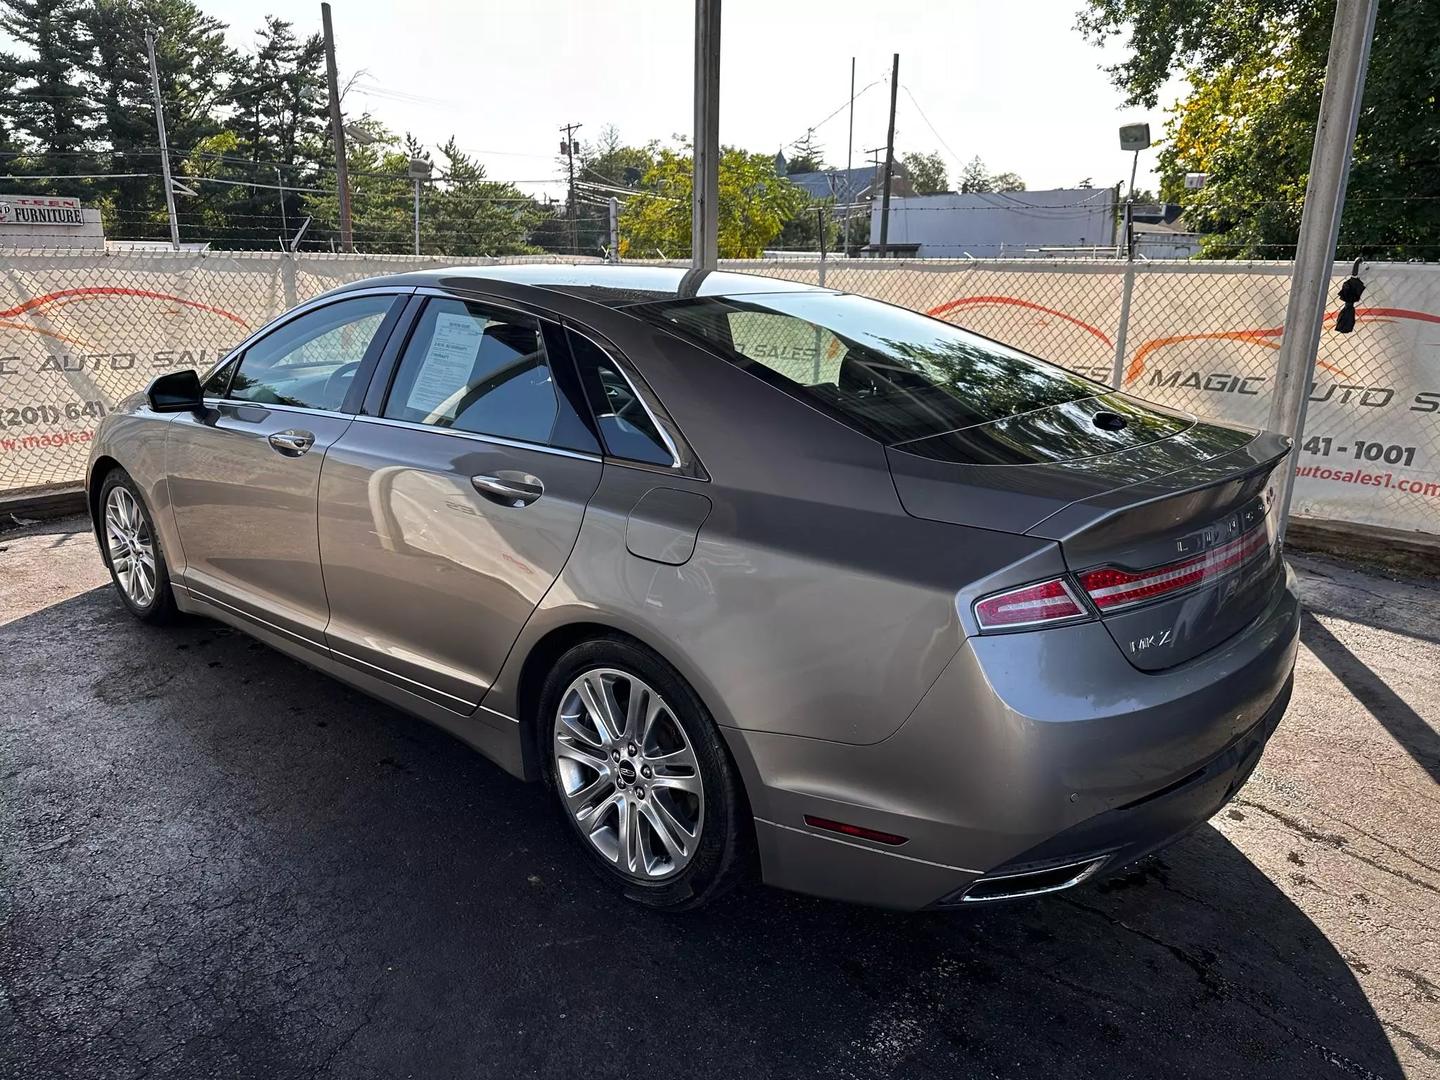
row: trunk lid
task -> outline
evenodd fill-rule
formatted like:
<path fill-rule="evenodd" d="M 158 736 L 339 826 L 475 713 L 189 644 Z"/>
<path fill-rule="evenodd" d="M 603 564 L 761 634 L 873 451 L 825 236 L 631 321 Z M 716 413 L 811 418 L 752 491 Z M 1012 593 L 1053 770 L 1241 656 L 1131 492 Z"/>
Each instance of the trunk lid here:
<path fill-rule="evenodd" d="M 1289 450 L 1281 436 L 1207 423 L 1116 393 L 1053 406 L 886 449 L 901 504 L 914 516 L 1055 540 L 1076 580 L 1089 583 L 1103 623 L 1131 664 L 1142 670 L 1161 670 L 1197 656 L 1240 631 L 1263 611 L 1282 578 L 1275 537 L 1272 474 Z"/>

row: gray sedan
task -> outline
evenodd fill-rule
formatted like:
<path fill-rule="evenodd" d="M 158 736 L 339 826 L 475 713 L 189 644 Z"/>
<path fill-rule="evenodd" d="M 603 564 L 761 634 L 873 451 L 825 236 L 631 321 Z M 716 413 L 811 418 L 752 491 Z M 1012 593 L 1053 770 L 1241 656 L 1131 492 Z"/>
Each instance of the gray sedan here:
<path fill-rule="evenodd" d="M 1217 425 L 1141 401 L 958 327 L 868 299 L 759 277 L 631 267 L 515 266 L 431 271 L 360 281 L 301 305 L 257 332 L 210 371 L 165 374 L 102 421 L 93 446 L 87 488 L 100 546 L 125 606 L 147 623 L 189 612 L 224 621 L 341 680 L 444 728 L 517 776 L 549 785 L 584 857 L 623 895 L 654 908 L 695 908 L 751 873 L 786 889 L 905 909 L 956 906 L 1048 892 L 1122 869 L 1215 814 L 1248 776 L 1289 700 L 1299 608 L 1275 533 L 1274 480 L 1291 448 L 1282 436 Z"/>

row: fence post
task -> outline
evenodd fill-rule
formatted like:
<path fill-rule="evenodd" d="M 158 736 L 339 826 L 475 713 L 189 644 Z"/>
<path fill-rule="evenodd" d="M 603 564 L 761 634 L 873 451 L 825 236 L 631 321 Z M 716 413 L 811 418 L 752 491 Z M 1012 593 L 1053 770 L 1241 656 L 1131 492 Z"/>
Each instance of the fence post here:
<path fill-rule="evenodd" d="M 826 284 L 826 267 L 827 251 L 825 206 L 817 204 L 816 208 L 819 242 L 819 255 L 818 284 L 823 288 Z"/>
<path fill-rule="evenodd" d="M 1132 246 L 1127 246 L 1127 258 L 1122 290 L 1121 306 L 1115 342 L 1115 351 L 1113 361 L 1111 383 L 1116 390 L 1123 389 L 1125 373 L 1126 343 L 1136 269 Z"/>

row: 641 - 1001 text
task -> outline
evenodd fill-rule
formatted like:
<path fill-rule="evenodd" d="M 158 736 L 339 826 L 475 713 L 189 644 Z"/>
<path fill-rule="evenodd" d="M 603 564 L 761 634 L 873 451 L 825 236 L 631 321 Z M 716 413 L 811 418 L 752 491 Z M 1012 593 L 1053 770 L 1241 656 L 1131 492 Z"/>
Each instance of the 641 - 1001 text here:
<path fill-rule="evenodd" d="M 1302 448 L 1305 453 L 1323 456 L 1353 454 L 1354 459 L 1374 462 L 1383 461 L 1389 464 L 1413 465 L 1416 454 L 1416 447 L 1357 440 L 1343 445 L 1336 445 L 1333 436 L 1310 436 L 1303 444 Z"/>

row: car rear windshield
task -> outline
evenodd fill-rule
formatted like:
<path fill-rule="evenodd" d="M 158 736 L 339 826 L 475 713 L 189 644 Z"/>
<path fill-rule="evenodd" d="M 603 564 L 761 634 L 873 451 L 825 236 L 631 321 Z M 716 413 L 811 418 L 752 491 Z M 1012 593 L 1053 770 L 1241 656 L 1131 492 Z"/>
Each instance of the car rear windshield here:
<path fill-rule="evenodd" d="M 1014 349 L 917 313 L 857 296 L 818 292 L 761 294 L 742 297 L 704 297 L 636 306 L 626 310 L 707 346 L 721 356 L 891 446 L 1105 393 L 1108 388 Z"/>

